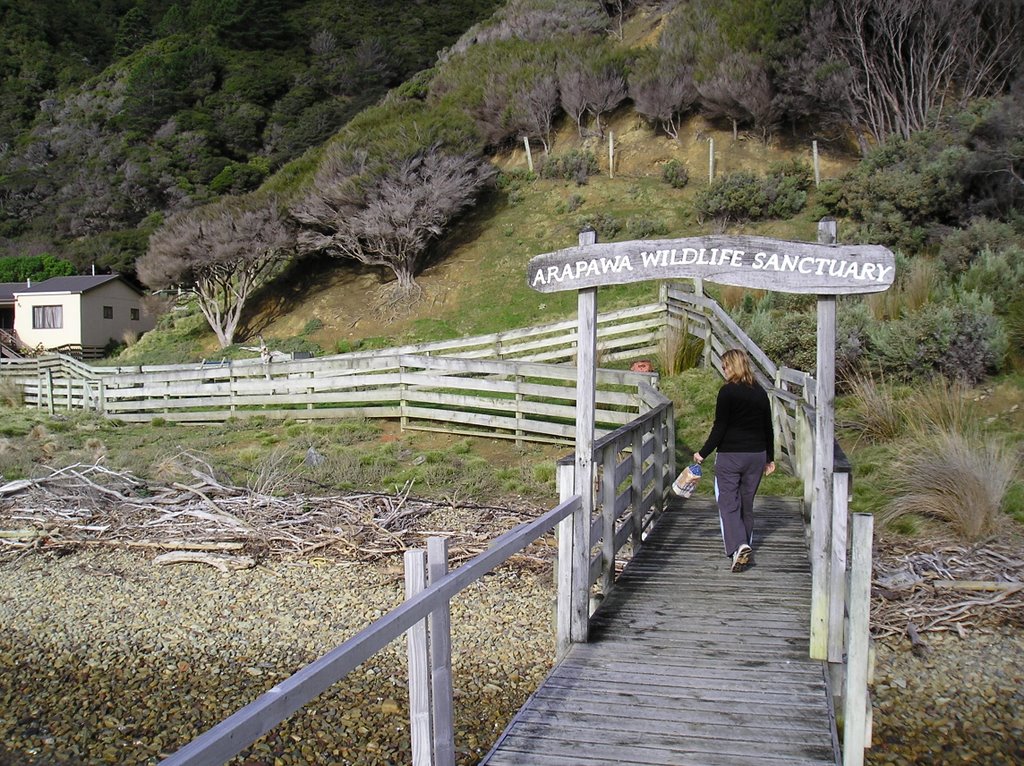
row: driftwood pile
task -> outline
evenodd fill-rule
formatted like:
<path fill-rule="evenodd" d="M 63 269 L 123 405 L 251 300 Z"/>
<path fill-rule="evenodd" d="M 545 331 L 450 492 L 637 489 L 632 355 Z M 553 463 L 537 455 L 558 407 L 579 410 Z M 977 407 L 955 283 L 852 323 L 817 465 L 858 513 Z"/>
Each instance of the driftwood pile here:
<path fill-rule="evenodd" d="M 873 636 L 882 639 L 908 638 L 917 650 L 925 647 L 921 634 L 931 632 L 954 632 L 963 638 L 969 630 L 1002 622 L 1024 625 L 1024 551 L 1021 546 L 992 541 L 972 546 L 948 542 L 930 544 L 885 541 L 877 543 L 874 560 L 871 621 Z"/>
<path fill-rule="evenodd" d="M 534 517 L 536 511 L 411 498 L 408 486 L 399 494 L 368 493 L 320 496 L 271 494 L 216 479 L 214 470 L 199 457 L 186 453 L 177 457 L 194 481 L 159 486 L 97 464 L 78 464 L 55 470 L 43 478 L 0 483 L 0 562 L 34 552 L 51 552 L 89 546 L 166 551 L 155 563 L 202 562 L 226 571 L 253 566 L 259 559 L 310 555 L 372 561 L 426 545 L 426 538 L 435 534 L 449 539 L 449 559 L 453 566 L 482 552 L 494 537 Z M 550 564 L 554 557 L 553 541 L 543 538 L 516 558 L 518 564 Z"/>

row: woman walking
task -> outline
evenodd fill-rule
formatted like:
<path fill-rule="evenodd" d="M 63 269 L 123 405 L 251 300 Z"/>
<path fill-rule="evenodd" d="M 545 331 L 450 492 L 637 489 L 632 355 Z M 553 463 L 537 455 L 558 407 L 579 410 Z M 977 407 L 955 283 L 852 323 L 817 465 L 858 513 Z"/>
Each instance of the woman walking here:
<path fill-rule="evenodd" d="M 713 426 L 704 446 L 692 456 L 697 463 L 702 463 L 713 451 L 718 450 L 715 467 L 715 494 L 719 509 L 725 551 L 732 559 L 732 572 L 740 572 L 751 563 L 753 538 L 753 501 L 762 477 L 774 473 L 774 440 L 770 404 L 765 390 L 756 382 L 746 351 L 732 348 L 721 356 L 725 381 L 718 394 Z"/>

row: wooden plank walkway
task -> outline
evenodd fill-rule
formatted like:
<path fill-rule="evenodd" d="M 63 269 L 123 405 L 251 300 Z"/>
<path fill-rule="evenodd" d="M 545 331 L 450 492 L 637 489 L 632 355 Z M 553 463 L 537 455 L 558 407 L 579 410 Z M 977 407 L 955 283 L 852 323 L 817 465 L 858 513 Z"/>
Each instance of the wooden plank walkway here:
<path fill-rule="evenodd" d="M 626 567 L 613 591 L 592 618 L 589 643 L 574 645 L 511 723 L 483 763 L 489 766 L 706 766 L 755 764 L 805 766 L 840 763 L 825 664 L 808 658 L 811 580 L 804 526 L 796 499 L 757 498 L 753 565 L 743 573 L 732 573 L 722 545 L 717 512 L 712 500 L 698 497 L 674 505 L 662 518 L 639 555 Z"/>

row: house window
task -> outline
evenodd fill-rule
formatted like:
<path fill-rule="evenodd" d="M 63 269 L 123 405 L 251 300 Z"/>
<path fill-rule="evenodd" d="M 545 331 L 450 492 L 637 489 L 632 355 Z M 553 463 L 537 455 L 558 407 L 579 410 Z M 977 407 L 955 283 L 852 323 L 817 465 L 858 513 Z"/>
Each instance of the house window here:
<path fill-rule="evenodd" d="M 103 306 L 103 319 L 113 319 L 113 306 Z"/>
<path fill-rule="evenodd" d="M 140 318 L 140 310 L 137 308 L 130 308 L 130 319 L 133 321 L 138 321 Z"/>
<path fill-rule="evenodd" d="M 54 305 L 50 306 L 33 306 L 33 329 L 61 329 L 63 326 L 63 307 L 59 305 Z"/>

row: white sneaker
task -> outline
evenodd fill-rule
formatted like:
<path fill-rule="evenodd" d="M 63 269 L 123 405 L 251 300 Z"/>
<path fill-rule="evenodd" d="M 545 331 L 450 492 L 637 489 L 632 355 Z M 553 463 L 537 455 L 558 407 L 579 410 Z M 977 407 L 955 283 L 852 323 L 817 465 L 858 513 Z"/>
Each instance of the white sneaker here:
<path fill-rule="evenodd" d="M 744 570 L 750 562 L 752 550 L 750 546 L 744 543 L 740 545 L 733 555 L 733 561 L 731 569 L 732 572 L 740 572 Z"/>

